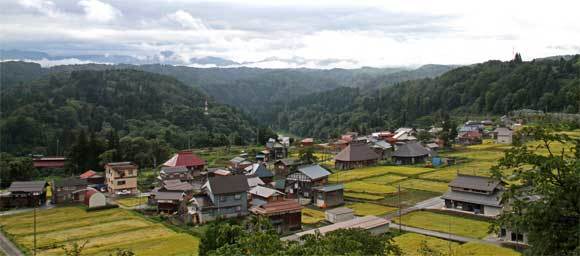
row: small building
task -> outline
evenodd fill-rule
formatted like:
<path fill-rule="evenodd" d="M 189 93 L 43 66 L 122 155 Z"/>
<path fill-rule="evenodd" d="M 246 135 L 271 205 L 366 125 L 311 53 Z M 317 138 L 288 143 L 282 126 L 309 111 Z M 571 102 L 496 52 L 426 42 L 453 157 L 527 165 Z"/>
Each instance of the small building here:
<path fill-rule="evenodd" d="M 263 185 L 267 184 L 263 182 L 258 176 L 254 175 L 246 175 L 249 188 L 253 188 L 257 186 Z"/>
<path fill-rule="evenodd" d="M 330 209 L 325 211 L 325 218 L 327 221 L 331 223 L 335 223 L 347 221 L 355 218 L 354 214 L 354 210 L 351 209 L 346 207 L 340 207 L 338 208 Z"/>
<path fill-rule="evenodd" d="M 229 160 L 229 166 L 231 169 L 242 170 L 251 165 L 253 164 L 245 158 L 243 157 L 237 156 Z"/>
<path fill-rule="evenodd" d="M 421 163 L 425 162 L 429 155 L 430 151 L 417 142 L 411 142 L 401 145 L 397 145 L 396 149 L 393 153 L 393 161 L 398 164 L 412 164 Z"/>
<path fill-rule="evenodd" d="M 155 190 L 150 193 L 148 200 L 148 205 L 156 205 L 158 213 L 172 214 L 177 213 L 182 213 L 186 211 L 185 202 L 187 197 L 184 192 L 172 191 L 163 191 Z"/>
<path fill-rule="evenodd" d="M 301 229 L 301 211 L 302 207 L 299 203 L 294 200 L 287 199 L 283 199 L 252 207 L 250 210 L 254 215 L 260 216 L 267 217 L 270 221 L 273 227 L 279 234 L 286 233 L 290 231 L 299 230 Z"/>
<path fill-rule="evenodd" d="M 472 130 L 459 133 L 456 139 L 457 143 L 464 145 L 474 145 L 481 144 L 482 142 L 482 134 L 479 130 L 475 129 L 477 130 Z"/>
<path fill-rule="evenodd" d="M 315 187 L 312 188 L 313 194 L 313 204 L 320 208 L 327 208 L 336 206 L 344 204 L 344 186 L 341 184 L 334 184 L 330 185 L 327 185 Z"/>
<path fill-rule="evenodd" d="M 106 198 L 104 194 L 99 192 L 98 190 L 88 187 L 84 192 L 84 199 L 83 201 L 85 205 L 89 208 L 102 207 L 106 205 Z"/>
<path fill-rule="evenodd" d="M 433 143 L 428 143 L 424 146 L 427 148 L 432 151 L 438 151 L 440 148 L 439 144 L 432 142 Z"/>
<path fill-rule="evenodd" d="M 502 209 L 501 196 L 503 192 L 503 184 L 501 181 L 485 177 L 460 174 L 449 184 L 449 191 L 442 196 L 445 202 L 445 208 L 459 210 L 494 217 L 500 214 Z"/>
<path fill-rule="evenodd" d="M 314 145 L 314 139 L 312 138 L 306 138 L 302 140 L 301 141 L 300 143 L 302 147 L 306 147 Z"/>
<path fill-rule="evenodd" d="M 365 143 L 357 143 L 353 142 L 335 156 L 335 168 L 341 170 L 357 168 L 375 165 L 380 157 Z"/>
<path fill-rule="evenodd" d="M 285 185 L 287 194 L 290 194 L 299 197 L 306 198 L 310 198 L 313 196 L 312 192 L 312 188 L 326 184 L 331 173 L 319 165 L 304 165 L 297 168 L 297 171 L 287 176 Z"/>
<path fill-rule="evenodd" d="M 51 203 L 54 204 L 75 203 L 84 201 L 84 193 L 78 193 L 78 191 L 83 191 L 87 189 L 88 184 L 86 180 L 74 177 L 70 177 L 57 180 L 53 180 L 51 184 L 52 192 L 52 198 Z"/>
<path fill-rule="evenodd" d="M 186 194 L 188 197 L 188 199 L 190 199 L 194 192 L 199 192 L 201 188 L 200 189 L 199 184 L 197 188 L 192 184 L 187 182 L 183 182 L 179 180 L 164 180 L 166 181 L 162 181 L 161 186 L 156 190 L 163 192 L 178 192 Z"/>
<path fill-rule="evenodd" d="M 64 169 L 67 159 L 66 157 L 60 157 L 57 156 L 53 157 L 41 157 L 33 158 L 33 167 L 40 170 L 49 169 Z"/>
<path fill-rule="evenodd" d="M 215 220 L 217 218 L 232 218 L 244 216 L 248 214 L 248 207 L 247 192 L 249 188 L 246 175 L 231 175 L 229 176 L 220 176 L 210 177 L 202 188 L 202 194 L 196 195 L 191 199 L 192 205 L 189 209 L 189 213 L 194 224 L 200 223 L 204 223 Z"/>
<path fill-rule="evenodd" d="M 262 186 L 257 186 L 250 189 L 249 194 L 252 206 L 258 206 L 271 202 L 277 201 L 284 200 L 285 194 L 275 189 L 270 188 Z"/>
<path fill-rule="evenodd" d="M 191 171 L 193 176 L 195 177 L 199 176 L 199 173 L 204 170 L 205 166 L 205 161 L 191 151 L 183 150 L 185 151 L 180 151 L 171 158 L 165 162 L 162 166 L 169 167 L 177 167 L 181 166 L 185 167 Z"/>
<path fill-rule="evenodd" d="M 208 168 L 207 173 L 209 177 L 220 176 L 225 176 L 232 175 L 232 172 L 228 170 L 226 170 L 222 168 Z"/>
<path fill-rule="evenodd" d="M 279 178 L 283 178 L 285 179 L 287 175 L 293 172 L 295 172 L 297 167 L 303 163 L 300 160 L 296 159 L 288 158 L 284 158 L 286 159 L 282 159 L 275 161 L 274 166 L 275 176 Z"/>
<path fill-rule="evenodd" d="M 377 141 L 372 143 L 371 147 L 379 157 L 379 159 L 390 159 L 392 155 L 393 150 L 393 146 L 389 143 L 383 140 L 379 140 Z"/>
<path fill-rule="evenodd" d="M 105 182 L 105 178 L 103 173 L 99 173 L 92 170 L 89 170 L 79 175 L 80 180 L 81 179 L 86 180 L 87 183 L 98 188 L 104 186 Z"/>
<path fill-rule="evenodd" d="M 268 184 L 269 183 L 273 181 L 274 175 L 274 174 L 267 169 L 265 164 L 261 163 L 255 163 L 245 168 L 245 174 L 248 175 L 252 176 L 254 175 L 260 178 L 263 182 Z"/>
<path fill-rule="evenodd" d="M 272 142 L 267 143 L 267 150 L 269 150 L 270 154 L 269 159 L 273 160 L 282 159 L 288 157 L 288 148 L 282 144 L 276 141 Z"/>
<path fill-rule="evenodd" d="M 501 144 L 512 144 L 513 138 L 513 131 L 508 128 L 504 127 L 497 127 L 493 132 L 496 143 Z"/>
<path fill-rule="evenodd" d="M 341 229 L 351 229 L 358 228 L 369 231 L 372 235 L 379 235 L 388 232 L 389 228 L 389 221 L 384 218 L 382 218 L 375 216 L 370 215 L 368 216 L 360 217 L 345 221 L 318 228 L 313 229 L 301 232 L 285 237 L 281 238 L 281 240 L 286 241 L 299 241 L 302 236 L 309 234 L 313 235 L 317 233 L 324 235 L 330 232 Z"/>
<path fill-rule="evenodd" d="M 8 198 L 9 206 L 18 208 L 25 207 L 32 207 L 44 205 L 46 202 L 46 188 L 48 185 L 46 181 L 13 181 L 8 189 L 9 194 L 2 195 Z"/>
<path fill-rule="evenodd" d="M 116 162 L 114 163 L 107 163 L 105 166 L 105 170 L 107 189 L 110 194 L 117 195 L 133 195 L 138 193 L 137 187 L 138 167 L 137 165 L 131 162 Z"/>
<path fill-rule="evenodd" d="M 187 167 L 183 166 L 178 166 L 174 167 L 161 167 L 161 169 L 159 173 L 158 179 L 162 181 L 167 180 L 178 180 L 184 182 L 192 182 L 194 179 L 192 172 Z"/>

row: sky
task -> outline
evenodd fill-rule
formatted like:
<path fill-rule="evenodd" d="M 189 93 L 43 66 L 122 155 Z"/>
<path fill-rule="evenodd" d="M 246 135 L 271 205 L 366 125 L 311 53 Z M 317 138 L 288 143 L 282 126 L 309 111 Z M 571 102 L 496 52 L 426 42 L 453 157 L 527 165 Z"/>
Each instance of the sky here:
<path fill-rule="evenodd" d="M 471 64 L 493 59 L 510 60 L 515 52 L 520 52 L 525 60 L 549 56 L 580 53 L 580 23 L 578 19 L 579 1 L 452 1 L 444 0 L 432 1 L 412 0 L 383 1 L 357 0 L 353 1 L 333 0 L 223 0 L 207 1 L 185 0 L 0 0 L 0 48 L 42 51 L 55 55 L 125 55 L 186 65 L 191 65 L 191 59 L 211 56 L 232 60 L 246 65 L 267 68 L 338 68 L 413 66 L 428 64 Z"/>

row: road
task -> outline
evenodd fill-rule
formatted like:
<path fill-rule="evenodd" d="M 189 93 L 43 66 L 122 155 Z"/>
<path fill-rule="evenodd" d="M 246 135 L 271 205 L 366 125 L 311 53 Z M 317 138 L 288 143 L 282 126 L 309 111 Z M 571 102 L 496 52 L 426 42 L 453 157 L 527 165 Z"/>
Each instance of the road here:
<path fill-rule="evenodd" d="M 24 256 L 24 254 L 1 232 L 0 233 L 0 248 L 6 255 L 11 256 Z"/>
<path fill-rule="evenodd" d="M 443 203 L 440 197 L 434 197 L 423 201 L 422 201 L 409 208 L 402 209 L 401 215 L 403 215 L 413 211 L 422 210 L 420 209 L 434 208 L 434 207 Z M 398 211 L 386 215 L 385 218 L 389 220 L 390 220 L 396 217 L 398 217 Z"/>
<path fill-rule="evenodd" d="M 410 232 L 417 233 L 430 236 L 444 239 L 463 243 L 472 242 L 478 242 L 492 244 L 497 245 L 501 245 L 501 241 L 483 239 L 479 239 L 460 236 L 452 234 L 435 231 L 427 230 L 419 228 L 411 227 L 403 225 L 399 225 L 395 223 L 391 222 L 389 227 L 392 229 L 399 229 L 399 226 L 402 230 Z"/>

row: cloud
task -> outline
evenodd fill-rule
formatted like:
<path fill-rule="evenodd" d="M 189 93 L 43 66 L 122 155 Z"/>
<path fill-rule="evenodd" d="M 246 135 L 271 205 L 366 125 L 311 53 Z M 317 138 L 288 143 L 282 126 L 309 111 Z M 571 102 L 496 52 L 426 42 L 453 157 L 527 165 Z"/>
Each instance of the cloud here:
<path fill-rule="evenodd" d="M 27 8 L 31 8 L 43 14 L 53 18 L 61 16 L 61 12 L 56 8 L 54 2 L 47 0 L 19 0 L 18 3 L 20 5 Z"/>
<path fill-rule="evenodd" d="M 168 15 L 167 16 L 169 19 L 179 24 L 184 28 L 192 29 L 197 30 L 206 30 L 208 29 L 203 23 L 200 19 L 194 17 L 189 13 L 183 10 L 179 10 L 175 12 Z"/>
<path fill-rule="evenodd" d="M 110 22 L 122 16 L 121 11 L 111 5 L 107 3 L 102 2 L 98 0 L 82 0 L 77 4 L 84 8 L 85 16 L 88 20 L 99 22 Z"/>

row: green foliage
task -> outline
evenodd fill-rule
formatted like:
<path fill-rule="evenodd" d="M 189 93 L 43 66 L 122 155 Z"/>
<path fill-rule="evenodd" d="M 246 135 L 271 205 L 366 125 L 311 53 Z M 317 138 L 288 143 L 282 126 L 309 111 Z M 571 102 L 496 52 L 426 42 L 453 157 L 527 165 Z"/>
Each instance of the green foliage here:
<path fill-rule="evenodd" d="M 494 177 L 513 181 L 504 195 L 503 200 L 509 204 L 510 209 L 503 212 L 494 227 L 496 231 L 501 227 L 527 233 L 530 246 L 527 252 L 531 255 L 573 255 L 579 251 L 580 227 L 580 181 L 580 140 L 561 134 L 554 133 L 546 128 L 538 127 L 526 127 L 520 133 L 525 139 L 539 141 L 532 147 L 523 144 L 519 144 L 508 150 L 497 166 L 493 168 Z"/>
<path fill-rule="evenodd" d="M 109 256 L 134 256 L 135 254 L 132 250 L 128 249 L 116 249 L 115 254 L 109 254 Z"/>
<path fill-rule="evenodd" d="M 33 179 L 37 175 L 35 170 L 31 159 L 27 157 L 15 157 L 9 154 L 5 153 L 0 153 L 0 188 L 4 188 L 10 185 L 12 181 L 25 181 Z"/>
<path fill-rule="evenodd" d="M 317 162 L 318 159 L 313 148 L 311 147 L 303 147 L 305 148 L 300 148 L 298 153 L 299 157 L 300 160 L 305 163 L 313 163 Z"/>
<path fill-rule="evenodd" d="M 79 244 L 76 241 L 67 246 L 62 246 L 63 252 L 64 250 L 64 255 L 69 256 L 81 256 L 83 251 L 88 241 L 86 240 Z"/>

